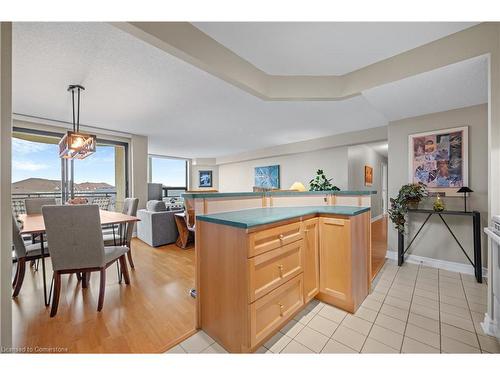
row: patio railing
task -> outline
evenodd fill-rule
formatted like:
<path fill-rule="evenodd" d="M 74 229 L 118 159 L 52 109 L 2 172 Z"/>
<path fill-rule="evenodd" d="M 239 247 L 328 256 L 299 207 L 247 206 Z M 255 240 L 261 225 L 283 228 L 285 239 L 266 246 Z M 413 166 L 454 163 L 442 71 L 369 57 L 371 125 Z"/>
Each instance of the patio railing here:
<path fill-rule="evenodd" d="M 30 198 L 55 198 L 57 204 L 61 204 L 61 194 L 58 192 L 30 192 L 28 193 L 12 193 L 12 209 L 16 216 L 26 213 L 25 204 L 25 199 Z M 116 192 L 112 191 L 108 192 L 74 192 L 75 197 L 83 197 L 88 199 L 89 203 L 98 205 L 101 209 L 113 211 L 115 210 L 116 200 Z"/>

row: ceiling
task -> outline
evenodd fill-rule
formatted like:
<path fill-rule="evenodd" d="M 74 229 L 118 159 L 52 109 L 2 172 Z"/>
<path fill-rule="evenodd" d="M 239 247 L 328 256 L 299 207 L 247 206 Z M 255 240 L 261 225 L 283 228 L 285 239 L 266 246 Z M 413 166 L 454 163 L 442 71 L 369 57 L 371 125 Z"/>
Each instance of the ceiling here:
<path fill-rule="evenodd" d="M 149 152 L 156 154 L 190 158 L 211 158 L 235 154 L 272 146 L 387 125 L 388 120 L 439 111 L 486 102 L 487 85 L 485 59 L 474 59 L 369 90 L 355 97 L 338 101 L 264 101 L 210 74 L 172 56 L 108 24 L 102 23 L 13 23 L 13 109 L 15 113 L 63 121 L 71 120 L 70 96 L 66 90 L 68 83 L 79 83 L 86 87 L 82 100 L 81 123 L 111 130 L 149 136 Z"/>
<path fill-rule="evenodd" d="M 478 23 L 462 22 L 205 22 L 192 24 L 235 53 L 266 73 L 274 75 L 343 75 L 369 65 L 473 26 Z"/>

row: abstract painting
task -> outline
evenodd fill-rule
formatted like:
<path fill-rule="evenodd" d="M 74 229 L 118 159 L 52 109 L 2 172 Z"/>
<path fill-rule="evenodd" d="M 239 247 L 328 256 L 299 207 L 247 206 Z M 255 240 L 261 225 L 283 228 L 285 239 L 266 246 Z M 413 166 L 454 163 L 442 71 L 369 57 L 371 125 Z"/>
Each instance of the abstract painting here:
<path fill-rule="evenodd" d="M 201 171 L 200 169 L 199 174 L 199 186 L 200 188 L 211 187 L 213 186 L 212 179 L 212 172 L 211 170 L 205 171 Z"/>
<path fill-rule="evenodd" d="M 425 133 L 415 134 L 409 136 L 409 157 L 410 183 L 416 183 L 421 182 L 427 186 L 430 192 L 442 191 L 445 192 L 449 191 L 451 196 L 459 188 L 468 184 L 468 127 L 461 127 L 457 128 L 447 129 Z"/>
<path fill-rule="evenodd" d="M 369 166 L 365 166 L 364 174 L 365 186 L 372 186 L 373 182 L 373 168 Z"/>
<path fill-rule="evenodd" d="M 272 165 L 274 166 L 255 167 L 255 185 L 256 187 L 272 189 L 280 189 L 280 165 Z"/>

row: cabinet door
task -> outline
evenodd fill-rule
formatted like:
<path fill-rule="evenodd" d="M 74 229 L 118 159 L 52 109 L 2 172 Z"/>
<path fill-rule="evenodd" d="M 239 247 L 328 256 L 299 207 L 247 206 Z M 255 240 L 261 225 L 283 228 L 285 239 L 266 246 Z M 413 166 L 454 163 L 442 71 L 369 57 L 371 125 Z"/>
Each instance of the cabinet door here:
<path fill-rule="evenodd" d="M 319 224 L 318 217 L 304 221 L 304 227 L 303 231 L 304 235 L 304 251 L 305 255 L 304 264 L 304 295 L 306 303 L 315 297 L 319 291 Z"/>
<path fill-rule="evenodd" d="M 320 224 L 319 228 L 320 238 L 320 292 L 322 299 L 339 307 L 344 308 L 350 304 L 352 298 L 351 293 L 351 267 L 350 244 L 350 224 L 349 220 L 334 218 L 320 218 Z"/>

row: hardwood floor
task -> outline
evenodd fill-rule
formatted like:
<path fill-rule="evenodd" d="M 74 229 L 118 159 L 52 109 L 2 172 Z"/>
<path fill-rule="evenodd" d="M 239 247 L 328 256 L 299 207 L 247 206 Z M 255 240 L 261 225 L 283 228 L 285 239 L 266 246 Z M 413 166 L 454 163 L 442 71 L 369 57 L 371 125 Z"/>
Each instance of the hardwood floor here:
<path fill-rule="evenodd" d="M 40 265 L 38 273 L 32 268 L 27 269 L 24 284 L 18 297 L 12 301 L 13 324 L 13 343 L 15 347 L 28 347 L 57 348 L 61 352 L 94 353 L 156 353 L 163 352 L 193 333 L 195 325 L 195 300 L 187 293 L 194 285 L 194 247 L 184 250 L 174 245 L 153 248 L 134 238 L 132 245 L 135 269 L 129 269 L 131 282 L 129 286 L 118 284 L 116 266 L 109 267 L 107 271 L 106 288 L 104 306 L 101 312 L 97 312 L 99 281 L 98 273 L 92 274 L 89 288 L 83 290 L 75 275 L 63 275 L 58 314 L 53 318 L 49 318 L 50 307 L 44 307 Z M 49 283 L 52 272 L 49 259 L 47 265 L 47 279 Z"/>
<path fill-rule="evenodd" d="M 387 225 L 388 223 L 386 214 L 380 219 L 372 222 L 371 226 L 372 248 L 372 279 L 376 276 L 384 264 L 386 259 L 387 245 Z"/>

